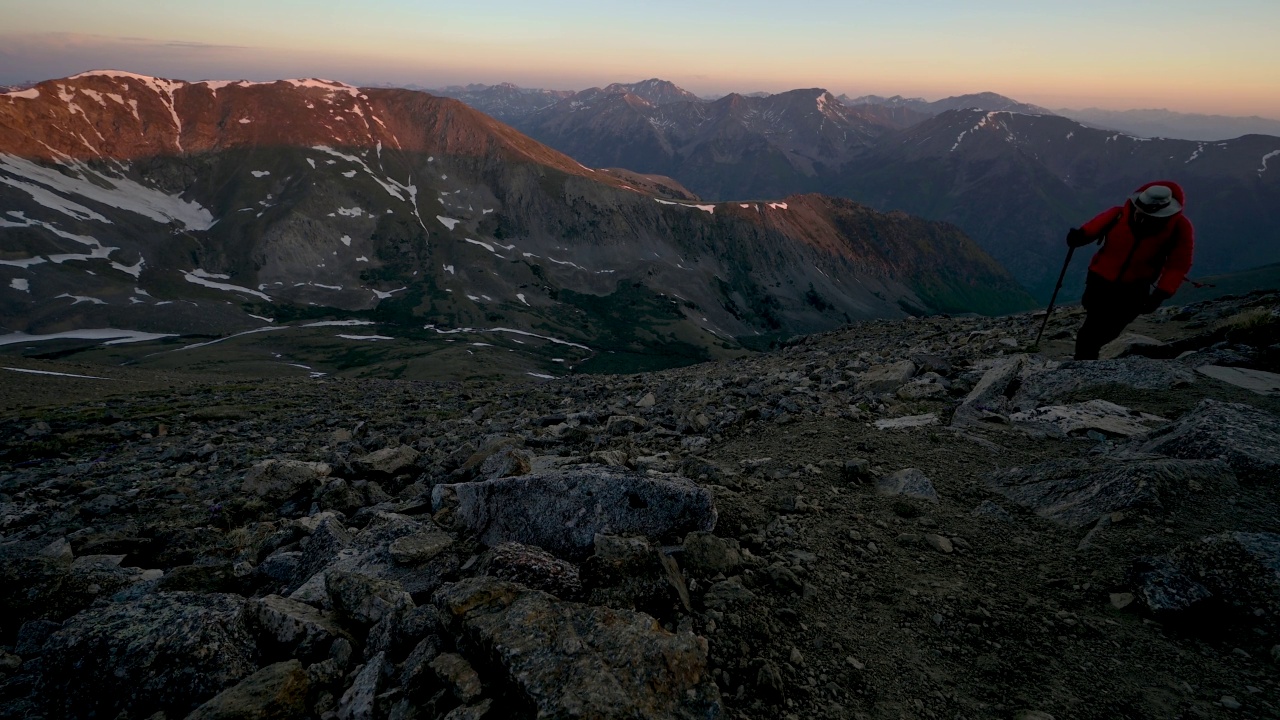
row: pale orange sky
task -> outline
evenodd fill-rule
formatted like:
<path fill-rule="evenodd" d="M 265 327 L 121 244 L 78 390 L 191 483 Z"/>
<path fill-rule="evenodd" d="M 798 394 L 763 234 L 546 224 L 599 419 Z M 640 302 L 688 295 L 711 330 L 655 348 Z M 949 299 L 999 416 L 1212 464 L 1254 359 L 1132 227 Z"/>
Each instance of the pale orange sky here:
<path fill-rule="evenodd" d="M 1210 7 L 1203 2 L 1134 0 L 1126 4 L 1088 0 L 1070 3 L 999 0 L 920 0 L 896 9 L 879 2 L 798 0 L 783 5 L 756 0 L 626 3 L 609 0 L 559 0 L 534 4 L 503 0 L 475 0 L 465 5 L 424 0 L 372 0 L 357 4 L 325 0 L 231 0 L 201 4 L 155 0 L 0 0 L 0 83 L 47 79 L 103 66 L 183 79 L 321 76 L 363 84 L 416 84 L 422 86 L 510 81 L 525 86 L 571 89 L 661 76 L 699 94 L 819 87 L 846 94 L 900 94 L 932 98 L 989 90 L 1051 108 L 1096 106 L 1114 109 L 1162 107 L 1181 111 L 1280 117 L 1280 3 L 1275 0 L 1219 0 Z"/>

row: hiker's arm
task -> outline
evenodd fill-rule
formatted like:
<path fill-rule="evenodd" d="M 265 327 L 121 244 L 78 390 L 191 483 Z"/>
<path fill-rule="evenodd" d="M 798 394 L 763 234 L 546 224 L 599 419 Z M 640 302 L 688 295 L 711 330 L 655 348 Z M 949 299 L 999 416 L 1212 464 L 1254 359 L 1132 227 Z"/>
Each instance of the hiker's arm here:
<path fill-rule="evenodd" d="M 1088 222 L 1084 224 L 1081 228 L 1084 238 L 1089 242 L 1095 241 L 1107 233 L 1108 230 L 1118 222 L 1123 207 L 1113 207 L 1101 213 Z"/>
<path fill-rule="evenodd" d="M 1178 226 L 1175 232 L 1175 239 L 1174 244 L 1166 261 L 1156 288 L 1169 296 L 1173 295 L 1184 281 L 1191 268 L 1194 248 L 1194 230 L 1191 222 L 1184 217 L 1180 217 Z"/>

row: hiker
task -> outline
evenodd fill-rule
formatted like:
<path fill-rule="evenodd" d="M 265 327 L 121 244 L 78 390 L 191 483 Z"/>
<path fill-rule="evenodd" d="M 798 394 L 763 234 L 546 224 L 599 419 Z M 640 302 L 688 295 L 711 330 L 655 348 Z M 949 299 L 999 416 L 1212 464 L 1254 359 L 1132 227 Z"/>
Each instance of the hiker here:
<path fill-rule="evenodd" d="M 1066 242 L 1074 249 L 1099 240 L 1102 244 L 1090 263 L 1082 304 L 1087 313 L 1076 339 L 1075 360 L 1096 360 L 1102 346 L 1118 337 L 1125 327 L 1140 315 L 1153 312 L 1176 292 L 1190 270 L 1193 252 L 1193 226 L 1183 212 L 1185 197 L 1181 187 L 1172 181 L 1155 181 L 1139 187 L 1122 206 L 1106 210 L 1079 228 L 1071 228 Z"/>

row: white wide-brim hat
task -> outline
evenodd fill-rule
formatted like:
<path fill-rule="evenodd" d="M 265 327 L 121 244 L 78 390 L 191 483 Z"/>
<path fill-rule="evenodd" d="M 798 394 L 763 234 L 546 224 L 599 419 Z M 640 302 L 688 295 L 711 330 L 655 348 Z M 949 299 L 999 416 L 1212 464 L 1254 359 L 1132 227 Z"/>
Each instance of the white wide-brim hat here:
<path fill-rule="evenodd" d="M 1135 192 L 1129 199 L 1137 209 L 1144 214 L 1154 217 L 1168 217 L 1178 214 L 1182 209 L 1181 203 L 1174 197 L 1171 189 L 1163 185 L 1153 185 L 1139 192 Z"/>

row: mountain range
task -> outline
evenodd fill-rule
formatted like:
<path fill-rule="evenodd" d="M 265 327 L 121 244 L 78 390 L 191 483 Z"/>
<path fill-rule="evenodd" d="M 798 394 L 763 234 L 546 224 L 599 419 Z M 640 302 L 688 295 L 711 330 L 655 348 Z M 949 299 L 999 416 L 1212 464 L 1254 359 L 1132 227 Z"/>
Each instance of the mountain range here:
<path fill-rule="evenodd" d="M 1096 127 L 1117 130 L 1145 137 L 1159 137 L 1188 140 L 1213 141 L 1234 138 L 1249 134 L 1260 134 L 1280 136 L 1280 120 L 1253 116 L 1242 117 L 1213 114 L 1183 113 L 1160 109 L 1139 109 L 1119 111 L 1094 108 L 1078 109 L 1060 109 L 1056 113 Z"/>
<path fill-rule="evenodd" d="M 1280 261 L 1280 232 L 1275 208 L 1280 207 L 1280 186 L 1275 169 L 1280 137 L 1254 134 L 1213 142 L 1152 138 L 1098 128 L 994 93 L 964 95 L 932 102 L 904 97 L 837 97 L 819 87 L 756 97 L 730 95 L 714 101 L 689 99 L 670 83 L 654 80 L 585 90 L 506 121 L 527 134 L 592 166 L 617 166 L 670 176 L 704 199 L 720 201 L 812 191 L 850 198 L 882 210 L 901 209 L 927 218 L 955 223 L 1005 266 L 1042 301 L 1048 299 L 1061 261 L 1065 231 L 1108 207 L 1121 203 L 1136 186 L 1158 178 L 1181 182 L 1189 192 L 1188 213 L 1199 230 L 1195 273 L 1226 273 Z M 1069 291 L 1077 290 L 1084 272 L 1071 273 Z"/>
<path fill-rule="evenodd" d="M 741 342 L 834 327 L 853 319 L 939 312 L 1002 312 L 1031 306 L 1031 300 L 1002 268 L 954 227 L 895 213 L 883 214 L 848 200 L 805 194 L 728 203 L 698 202 L 676 182 L 635 172 L 595 170 L 455 100 L 407 90 L 357 88 L 325 80 L 192 83 L 103 70 L 44 83 L 0 96 L 0 325 L 22 334 L 5 343 L 40 351 L 33 335 L 147 340 L 169 335 L 167 352 L 129 355 L 129 362 L 176 363 L 171 354 L 193 345 L 241 348 L 244 362 L 290 365 L 272 340 L 285 331 L 306 336 L 331 369 L 381 363 L 403 377 L 431 376 L 425 358 L 436 352 L 472 369 L 485 364 L 546 375 L 594 357 L 598 363 L 633 356 L 661 362 L 732 354 Z M 229 332 L 249 337 L 222 344 Z"/>

